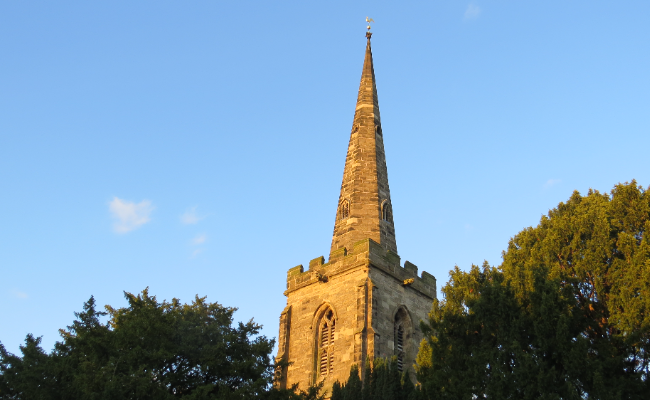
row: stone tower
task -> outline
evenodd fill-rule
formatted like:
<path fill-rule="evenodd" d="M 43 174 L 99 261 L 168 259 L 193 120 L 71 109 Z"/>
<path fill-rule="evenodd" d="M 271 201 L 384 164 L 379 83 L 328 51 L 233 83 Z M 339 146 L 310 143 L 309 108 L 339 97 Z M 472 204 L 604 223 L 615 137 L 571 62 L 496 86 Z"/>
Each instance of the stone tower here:
<path fill-rule="evenodd" d="M 328 262 L 321 256 L 310 261 L 308 271 L 302 265 L 289 269 L 287 276 L 287 305 L 281 314 L 278 344 L 278 360 L 285 360 L 291 363 L 280 372 L 279 386 L 288 387 L 297 382 L 302 388 L 325 379 L 325 388 L 329 389 L 335 380 L 347 381 L 352 364 L 364 368 L 368 358 L 397 356 L 399 366 L 405 370 L 412 367 L 422 336 L 418 322 L 426 318 L 436 294 L 436 279 L 425 271 L 419 278 L 417 266 L 407 261 L 401 266 L 397 250 L 394 225 L 370 40 L 372 33 L 368 32 L 363 68 L 335 220 L 333 237 Z"/>

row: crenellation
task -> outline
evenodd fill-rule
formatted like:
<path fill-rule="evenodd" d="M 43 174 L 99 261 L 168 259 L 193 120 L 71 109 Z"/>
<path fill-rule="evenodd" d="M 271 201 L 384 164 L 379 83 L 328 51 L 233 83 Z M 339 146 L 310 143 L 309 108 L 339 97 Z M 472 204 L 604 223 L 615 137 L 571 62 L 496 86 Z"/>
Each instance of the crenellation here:
<path fill-rule="evenodd" d="M 321 256 L 314 259 L 309 262 L 309 270 L 313 270 L 323 265 L 324 263 L 324 258 L 325 257 Z"/>
<path fill-rule="evenodd" d="M 410 262 L 409 261 L 405 261 L 404 265 L 404 269 L 414 276 L 415 277 L 419 276 L 418 275 L 418 267 Z"/>
<path fill-rule="evenodd" d="M 289 270 L 287 276 L 287 290 L 285 294 L 315 283 L 323 282 L 323 277 L 329 278 L 353 268 L 371 266 L 380 269 L 400 282 L 411 278 L 415 280 L 410 286 L 430 298 L 435 298 L 436 286 L 435 278 L 424 270 L 421 277 L 417 276 L 418 267 L 408 261 L 405 262 L 404 267 L 399 266 L 400 257 L 395 253 L 382 247 L 371 239 L 366 239 L 354 243 L 353 251 L 349 252 L 344 248 L 337 250 L 334 259 L 329 260 L 328 263 L 322 263 L 325 257 L 319 257 L 310 261 L 310 268 L 305 272 L 301 265 Z"/>
<path fill-rule="evenodd" d="M 287 274 L 287 278 L 288 280 L 294 276 L 303 273 L 304 271 L 303 265 L 302 264 L 288 270 Z"/>
<path fill-rule="evenodd" d="M 331 253 L 330 258 L 328 262 L 329 263 L 335 262 L 346 257 L 347 255 L 347 249 L 344 247 L 342 247 Z"/>
<path fill-rule="evenodd" d="M 386 257 L 391 266 L 400 267 L 400 256 L 390 250 L 389 249 L 386 253 Z"/>

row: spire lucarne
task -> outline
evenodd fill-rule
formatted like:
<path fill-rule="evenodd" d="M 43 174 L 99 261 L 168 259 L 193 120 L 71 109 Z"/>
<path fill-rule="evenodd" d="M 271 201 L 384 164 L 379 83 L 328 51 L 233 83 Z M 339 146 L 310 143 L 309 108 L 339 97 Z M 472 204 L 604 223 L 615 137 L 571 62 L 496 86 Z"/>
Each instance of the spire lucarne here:
<path fill-rule="evenodd" d="M 363 68 L 342 182 L 334 229 L 330 255 L 344 246 L 349 252 L 355 242 L 369 238 L 378 243 L 387 250 L 397 253 L 396 242 L 386 164 L 380 116 L 370 40 L 372 33 L 366 32 L 367 43 Z"/>

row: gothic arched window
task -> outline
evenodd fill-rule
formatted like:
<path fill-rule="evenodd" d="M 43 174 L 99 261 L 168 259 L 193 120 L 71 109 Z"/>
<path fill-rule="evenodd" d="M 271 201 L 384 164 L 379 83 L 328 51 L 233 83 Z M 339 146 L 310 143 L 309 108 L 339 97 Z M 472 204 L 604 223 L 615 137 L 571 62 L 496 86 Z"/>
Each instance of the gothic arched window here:
<path fill-rule="evenodd" d="M 382 203 L 381 212 L 382 220 L 389 221 L 387 222 L 392 222 L 393 218 L 392 213 L 392 208 L 390 203 L 387 199 Z"/>
<path fill-rule="evenodd" d="M 349 201 L 345 199 L 341 201 L 339 205 L 338 216 L 339 219 L 345 219 L 349 217 L 350 208 Z"/>
<path fill-rule="evenodd" d="M 377 125 L 376 128 L 376 134 L 380 135 L 381 137 L 382 133 L 382 129 L 380 125 Z"/>
<path fill-rule="evenodd" d="M 317 361 L 318 365 L 318 372 L 321 377 L 325 377 L 328 375 L 333 373 L 334 355 L 334 344 L 336 323 L 333 311 L 331 309 L 327 309 L 323 314 L 318 325 L 318 335 L 317 339 L 318 343 L 318 357 Z"/>

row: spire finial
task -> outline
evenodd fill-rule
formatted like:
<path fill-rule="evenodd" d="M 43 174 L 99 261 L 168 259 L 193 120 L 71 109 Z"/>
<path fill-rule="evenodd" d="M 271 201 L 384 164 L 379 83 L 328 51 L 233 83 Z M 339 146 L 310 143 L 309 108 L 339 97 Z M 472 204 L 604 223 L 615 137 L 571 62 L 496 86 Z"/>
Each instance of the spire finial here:
<path fill-rule="evenodd" d="M 367 27 L 368 33 L 367 31 L 366 36 L 369 40 L 373 32 L 370 32 L 371 28 L 371 26 L 370 24 L 375 22 L 372 18 L 366 17 Z"/>

